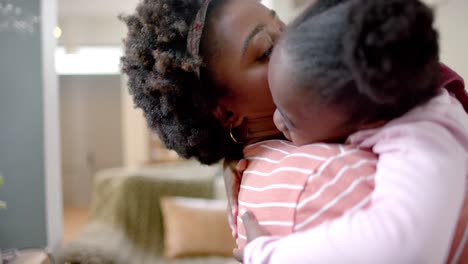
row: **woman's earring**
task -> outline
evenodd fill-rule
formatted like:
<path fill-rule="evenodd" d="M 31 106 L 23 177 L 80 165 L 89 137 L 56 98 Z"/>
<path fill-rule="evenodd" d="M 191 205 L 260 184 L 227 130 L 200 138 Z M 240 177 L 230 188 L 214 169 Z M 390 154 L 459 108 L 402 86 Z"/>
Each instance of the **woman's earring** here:
<path fill-rule="evenodd" d="M 233 127 L 231 123 L 229 133 L 231 138 L 233 141 L 234 142 L 238 144 L 242 144 L 245 142 L 242 142 L 236 139 L 233 133 Z"/>

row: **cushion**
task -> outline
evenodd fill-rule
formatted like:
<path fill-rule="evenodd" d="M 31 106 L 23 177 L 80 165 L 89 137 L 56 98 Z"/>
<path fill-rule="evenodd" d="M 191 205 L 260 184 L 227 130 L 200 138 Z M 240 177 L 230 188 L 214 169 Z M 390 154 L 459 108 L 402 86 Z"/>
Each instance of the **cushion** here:
<path fill-rule="evenodd" d="M 161 197 L 161 204 L 165 236 L 164 241 L 165 245 L 164 252 L 166 258 L 174 258 L 192 256 L 204 256 L 208 255 L 223 256 L 232 256 L 232 251 L 236 246 L 228 224 L 226 208 L 227 204 L 226 201 L 179 197 Z"/>

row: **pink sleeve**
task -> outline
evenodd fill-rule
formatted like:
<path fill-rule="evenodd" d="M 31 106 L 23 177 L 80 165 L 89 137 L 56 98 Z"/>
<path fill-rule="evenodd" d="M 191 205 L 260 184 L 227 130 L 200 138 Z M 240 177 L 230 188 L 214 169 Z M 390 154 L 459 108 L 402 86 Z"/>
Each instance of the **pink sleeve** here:
<path fill-rule="evenodd" d="M 464 82 L 463 78 L 454 71 L 444 64 L 440 62 L 439 70 L 440 68 L 440 87 L 444 87 L 451 93 L 455 96 L 462 105 L 466 112 L 468 112 L 468 94 L 465 88 Z"/>
<path fill-rule="evenodd" d="M 384 130 L 373 149 L 380 156 L 377 167 L 376 184 L 370 208 L 351 213 L 307 231 L 290 235 L 282 238 L 276 237 L 261 237 L 248 244 L 245 250 L 244 264 L 277 263 L 388 263 L 443 263 L 446 259 L 465 193 L 466 179 L 466 152 L 446 129 L 429 122 L 421 122 L 408 125 L 400 125 Z"/>

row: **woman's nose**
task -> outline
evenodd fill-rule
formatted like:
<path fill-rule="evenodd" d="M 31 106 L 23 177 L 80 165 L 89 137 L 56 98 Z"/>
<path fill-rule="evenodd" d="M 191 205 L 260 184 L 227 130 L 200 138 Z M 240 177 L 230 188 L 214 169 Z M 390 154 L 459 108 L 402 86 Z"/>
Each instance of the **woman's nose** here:
<path fill-rule="evenodd" d="M 286 27 L 284 23 L 280 21 L 275 26 L 270 28 L 270 35 L 271 35 L 274 42 L 277 43 L 275 42 L 279 39 L 285 28 Z"/>
<path fill-rule="evenodd" d="M 286 25 L 283 21 L 279 20 L 279 30 L 281 34 L 286 28 Z"/>

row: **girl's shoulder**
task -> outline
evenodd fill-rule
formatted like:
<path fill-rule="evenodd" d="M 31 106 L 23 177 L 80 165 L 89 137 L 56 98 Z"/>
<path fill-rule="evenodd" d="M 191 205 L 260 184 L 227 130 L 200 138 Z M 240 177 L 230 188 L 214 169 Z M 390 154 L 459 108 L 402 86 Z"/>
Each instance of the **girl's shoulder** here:
<path fill-rule="evenodd" d="M 299 146 L 293 145 L 290 141 L 282 140 L 269 140 L 250 145 L 244 148 L 244 156 L 249 162 L 249 166 L 261 167 L 263 168 L 278 169 L 284 167 L 307 168 L 314 171 L 324 163 L 337 162 L 344 165 L 349 164 L 353 164 L 361 160 L 377 160 L 376 155 L 369 150 L 361 149 L 354 146 L 341 144 L 332 144 L 318 143 Z"/>

